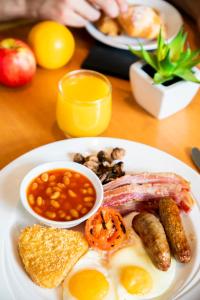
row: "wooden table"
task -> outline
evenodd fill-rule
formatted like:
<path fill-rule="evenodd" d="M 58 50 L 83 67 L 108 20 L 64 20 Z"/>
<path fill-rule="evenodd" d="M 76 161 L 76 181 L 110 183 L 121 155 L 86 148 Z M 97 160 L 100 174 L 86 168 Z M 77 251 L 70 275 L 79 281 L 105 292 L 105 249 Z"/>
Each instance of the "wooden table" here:
<path fill-rule="evenodd" d="M 58 81 L 65 73 L 75 69 L 79 69 L 90 48 L 94 41 L 83 29 L 79 31 L 74 31 L 76 42 L 76 50 L 73 58 L 69 64 L 65 67 L 54 71 L 50 71 L 39 68 L 31 84 L 19 89 L 11 89 L 0 86 L 0 169 L 14 159 L 26 152 L 38 146 L 65 138 L 63 134 L 56 125 L 55 116 L 55 109 L 57 94 L 57 87 Z M 111 122 L 107 130 L 101 136 L 124 138 L 151 145 L 167 152 L 195 168 L 190 157 L 190 151 L 192 146 L 200 147 L 200 90 L 192 102 L 187 108 L 164 120 L 160 121 L 154 118 L 137 105 L 132 95 L 129 82 L 112 77 L 109 77 L 113 87 L 113 112 Z M 0 33 L 0 37 L 17 37 L 26 40 L 30 26 L 26 26 L 6 31 Z M 197 30 L 188 19 L 186 22 L 186 28 L 189 33 L 189 40 L 193 47 L 200 47 L 197 40 Z"/>

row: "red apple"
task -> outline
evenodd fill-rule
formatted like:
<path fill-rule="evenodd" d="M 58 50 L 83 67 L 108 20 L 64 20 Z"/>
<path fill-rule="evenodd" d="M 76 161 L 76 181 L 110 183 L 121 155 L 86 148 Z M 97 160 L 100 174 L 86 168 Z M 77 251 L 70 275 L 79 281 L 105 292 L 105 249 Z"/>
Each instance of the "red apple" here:
<path fill-rule="evenodd" d="M 0 83 L 10 87 L 18 87 L 30 82 L 35 73 L 36 69 L 36 63 L 34 55 L 28 45 L 21 41 L 13 38 L 9 38 L 0 41 Z"/>

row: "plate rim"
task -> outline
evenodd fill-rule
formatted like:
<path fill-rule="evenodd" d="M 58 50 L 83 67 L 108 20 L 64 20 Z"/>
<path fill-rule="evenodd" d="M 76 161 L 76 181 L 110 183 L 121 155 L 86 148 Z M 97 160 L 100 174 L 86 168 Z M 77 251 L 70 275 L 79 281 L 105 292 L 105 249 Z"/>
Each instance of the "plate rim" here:
<path fill-rule="evenodd" d="M 119 140 L 123 142 L 138 144 L 142 146 L 149 147 L 147 148 L 160 152 L 158 153 L 163 153 L 173 159 L 174 159 L 185 166 L 186 167 L 196 175 L 199 176 L 199 175 L 198 171 L 197 171 L 191 167 L 186 163 L 180 159 L 178 157 L 174 156 L 166 151 L 160 149 L 155 147 L 148 144 L 143 143 L 128 139 L 111 137 L 104 137 L 101 136 L 97 137 L 83 137 L 64 139 L 60 140 L 51 142 L 46 144 L 41 145 L 26 152 L 14 159 L 6 165 L 1 169 L 0 170 L 0 174 L 1 176 L 3 172 L 5 172 L 11 168 L 12 168 L 12 165 L 16 163 L 18 161 L 34 152 L 44 148 L 50 145 L 58 144 L 61 143 L 73 140 L 89 140 L 87 139 L 96 140 L 110 140 L 115 141 L 117 142 Z M 1 178 L 0 180 L 1 182 Z"/>

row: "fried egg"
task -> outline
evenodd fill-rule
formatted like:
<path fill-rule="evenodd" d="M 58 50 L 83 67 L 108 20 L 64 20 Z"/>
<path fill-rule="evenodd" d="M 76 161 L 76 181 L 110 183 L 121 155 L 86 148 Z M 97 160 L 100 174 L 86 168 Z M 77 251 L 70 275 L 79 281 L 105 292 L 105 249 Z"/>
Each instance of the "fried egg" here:
<path fill-rule="evenodd" d="M 131 223 L 134 215 L 125 218 L 125 223 L 131 237 L 132 241 L 130 245 L 118 250 L 114 254 L 110 256 L 109 263 L 109 268 L 113 274 L 111 276 L 114 280 L 114 284 L 117 288 L 117 293 L 120 300 L 128 300 L 143 299 L 143 300 L 157 297 L 165 293 L 172 283 L 175 276 L 175 270 L 176 264 L 174 259 L 172 259 L 170 268 L 164 272 L 156 268 L 149 257 L 142 243 L 141 239 L 137 235 L 132 228 Z"/>
<path fill-rule="evenodd" d="M 117 288 L 117 292 L 119 299 L 129 300 L 140 299 L 148 299 L 160 296 L 162 294 L 170 287 L 174 278 L 175 272 L 175 263 L 173 259 L 169 269 L 165 272 L 158 270 L 152 263 L 150 259 L 144 251 L 137 244 L 137 247 L 135 246 L 126 247 L 116 252 L 110 259 L 110 269 L 112 272 L 112 277 Z"/>
<path fill-rule="evenodd" d="M 174 259 L 172 259 L 170 268 L 165 272 L 158 270 L 154 265 L 148 255 L 139 236 L 135 232 L 132 228 L 132 220 L 135 214 L 134 212 L 124 219 L 129 237 L 129 241 L 126 246 L 112 253 L 107 253 L 104 251 L 99 251 L 90 249 L 75 265 L 64 281 L 63 286 L 63 300 L 138 300 L 142 299 L 145 300 L 157 297 L 165 293 L 172 283 L 175 275 L 175 270 L 176 264 Z"/>
<path fill-rule="evenodd" d="M 63 286 L 63 300 L 109 300 L 113 300 L 117 299 L 115 290 L 111 277 L 110 279 L 109 271 L 104 264 L 104 253 L 93 250 L 89 250 L 76 264 L 68 275 L 64 281 Z"/>

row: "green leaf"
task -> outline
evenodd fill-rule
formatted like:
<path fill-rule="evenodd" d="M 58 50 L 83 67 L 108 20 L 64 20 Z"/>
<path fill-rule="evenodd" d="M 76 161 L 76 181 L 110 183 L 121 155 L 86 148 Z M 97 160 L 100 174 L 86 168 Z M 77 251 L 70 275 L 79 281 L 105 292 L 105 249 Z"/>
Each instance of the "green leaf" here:
<path fill-rule="evenodd" d="M 185 51 L 187 52 L 182 53 L 179 62 L 178 60 L 179 66 L 180 64 L 183 69 L 184 67 L 188 69 L 189 68 L 191 68 L 196 65 L 200 62 L 200 56 L 199 58 L 200 52 L 200 50 L 191 51 L 190 49 L 190 53 L 188 56 L 189 51 L 187 51 L 188 49 Z"/>
<path fill-rule="evenodd" d="M 142 54 L 143 52 L 143 59 L 156 70 L 157 70 L 157 62 L 154 56 L 154 55 L 143 49 L 142 52 L 143 50 Z"/>
<path fill-rule="evenodd" d="M 200 83 L 200 81 L 191 70 L 187 69 L 183 69 L 179 68 L 181 69 L 175 71 L 174 74 L 183 79 L 187 81 L 191 81 L 193 82 Z"/>
<path fill-rule="evenodd" d="M 157 69 L 157 65 L 156 58 L 155 58 L 153 53 L 150 53 L 143 48 L 142 44 L 140 44 L 141 50 L 135 50 L 130 47 L 129 48 L 132 53 L 141 58 L 156 70 Z"/>
<path fill-rule="evenodd" d="M 200 56 L 200 49 L 196 50 L 191 51 L 191 55 L 190 58 L 193 59 L 194 59 Z"/>
<path fill-rule="evenodd" d="M 134 49 L 130 46 L 128 46 L 130 52 L 135 55 L 138 56 L 138 57 L 143 59 L 143 55 L 141 51 L 142 50 L 136 50 Z"/>
<path fill-rule="evenodd" d="M 188 65 L 187 63 L 187 68 L 191 69 L 193 67 L 199 64 L 200 64 L 200 58 L 192 60 Z"/>
<path fill-rule="evenodd" d="M 191 53 L 191 49 L 189 48 L 187 48 L 186 51 L 181 53 L 178 61 L 180 63 L 184 63 L 188 61 L 189 58 L 190 60 Z"/>
<path fill-rule="evenodd" d="M 160 73 L 165 76 L 171 76 L 176 68 L 178 64 L 171 62 L 170 57 L 170 50 L 169 48 L 165 58 L 160 62 L 159 63 L 159 67 L 161 72 Z"/>
<path fill-rule="evenodd" d="M 160 61 L 164 59 L 166 55 L 168 50 L 168 46 L 165 43 L 165 42 L 164 38 L 162 34 L 162 30 L 160 27 L 159 37 L 158 35 L 157 44 L 157 49 L 156 53 L 158 61 Z"/>
<path fill-rule="evenodd" d="M 154 78 L 153 79 L 155 84 L 161 84 L 169 80 L 173 79 L 173 76 L 164 76 L 161 74 L 157 72 L 154 76 Z"/>
<path fill-rule="evenodd" d="M 177 61 L 175 60 L 179 59 L 181 53 L 183 52 L 185 43 L 187 38 L 187 33 L 184 33 L 183 28 L 182 26 L 178 33 L 172 40 L 168 45 L 168 46 L 170 50 L 170 57 L 173 61 Z"/>
<path fill-rule="evenodd" d="M 159 56 L 159 52 L 161 48 L 162 50 L 163 45 L 165 44 L 164 39 L 162 34 L 162 30 L 160 27 L 159 35 L 157 41 L 157 56 Z"/>

